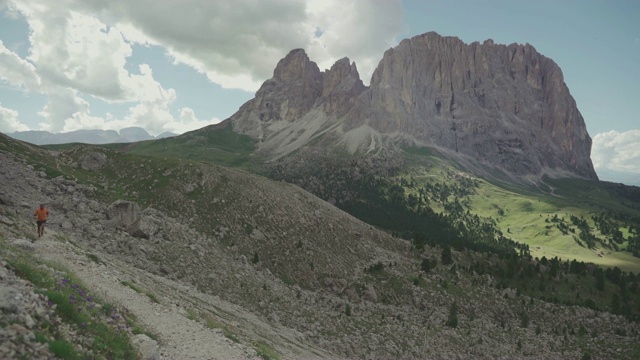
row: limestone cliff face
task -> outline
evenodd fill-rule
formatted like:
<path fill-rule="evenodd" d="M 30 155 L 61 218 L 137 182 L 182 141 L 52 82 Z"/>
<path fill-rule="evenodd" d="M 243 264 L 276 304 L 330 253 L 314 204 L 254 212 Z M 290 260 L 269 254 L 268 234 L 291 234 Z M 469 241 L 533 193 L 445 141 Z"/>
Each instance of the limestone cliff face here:
<path fill-rule="evenodd" d="M 272 122 L 282 120 L 290 122 L 300 118 L 311 110 L 317 99 L 322 93 L 322 75 L 316 64 L 310 61 L 303 49 L 295 49 L 279 62 L 274 72 L 274 77 L 266 81 L 256 93 L 255 98 L 244 104 L 233 117 L 243 119 L 239 121 L 233 121 L 234 129 L 240 133 L 244 133 L 256 138 L 262 139 L 266 136 L 264 127 Z"/>
<path fill-rule="evenodd" d="M 354 105 L 356 99 L 366 88 L 360 78 L 355 63 L 349 63 L 349 59 L 345 57 L 339 60 L 332 66 L 330 70 L 324 73 L 324 83 L 322 95 L 323 105 L 324 111 L 331 115 L 342 116 Z"/>
<path fill-rule="evenodd" d="M 362 97 L 355 116 L 345 118 L 348 127 L 361 126 L 363 122 L 383 133 L 397 131 L 414 136 L 417 140 L 456 151 L 499 166 L 517 174 L 537 174 L 546 168 L 574 173 L 589 178 L 596 178 L 590 159 L 591 141 L 582 117 L 565 83 L 560 68 L 551 60 L 541 55 L 530 45 L 496 45 L 490 40 L 468 45 L 453 37 L 442 37 L 435 33 L 428 33 L 401 42 L 398 46 L 387 51 L 372 77 L 369 97 Z"/>
<path fill-rule="evenodd" d="M 291 152 L 319 134 L 331 132 L 343 142 L 362 142 L 347 145 L 349 149 L 370 149 L 390 142 L 370 140 L 408 139 L 419 144 L 438 147 L 500 168 L 515 175 L 540 175 L 547 172 L 571 174 L 593 179 L 597 178 L 590 159 L 591 141 L 582 117 L 565 83 L 560 68 L 551 60 L 538 53 L 532 45 L 497 45 L 490 40 L 480 43 L 467 44 L 454 37 L 444 37 L 432 32 L 404 40 L 397 47 L 387 50 L 372 77 L 369 88 L 362 85 L 356 67 L 346 59 L 341 59 L 328 71 L 321 73 L 315 63 L 311 62 L 302 50 L 294 50 L 278 64 L 272 79 L 266 81 L 253 99 L 247 103 L 231 118 L 236 130 L 262 140 L 267 152 L 277 152 L 286 143 L 296 143 L 280 154 Z M 364 132 L 372 136 L 352 136 Z"/>
<path fill-rule="evenodd" d="M 310 61 L 303 49 L 295 49 L 279 62 L 272 78 L 264 82 L 256 94 L 255 98 L 244 104 L 237 113 L 233 115 L 232 120 L 235 130 L 266 142 L 273 140 L 272 135 L 293 126 L 301 126 L 289 123 L 298 122 L 314 109 L 320 109 L 327 114 L 335 117 L 344 115 L 353 105 L 358 95 L 364 91 L 365 87 L 360 79 L 355 63 L 350 64 L 348 58 L 339 59 L 328 71 L 321 72 L 315 62 Z"/>

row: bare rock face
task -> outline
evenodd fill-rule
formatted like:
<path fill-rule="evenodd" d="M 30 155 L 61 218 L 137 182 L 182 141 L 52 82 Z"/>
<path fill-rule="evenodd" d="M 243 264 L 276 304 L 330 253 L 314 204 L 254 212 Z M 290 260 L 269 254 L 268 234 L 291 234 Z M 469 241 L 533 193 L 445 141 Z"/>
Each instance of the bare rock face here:
<path fill-rule="evenodd" d="M 346 115 L 347 128 L 359 127 L 364 123 L 383 133 L 398 132 L 412 135 L 416 140 L 455 151 L 498 166 L 515 174 L 539 174 L 545 169 L 569 172 L 595 180 L 596 176 L 590 159 L 591 141 L 582 117 L 565 83 L 560 68 L 551 60 L 541 55 L 530 45 L 496 45 L 491 40 L 468 45 L 454 37 L 442 37 L 435 33 L 428 33 L 401 42 L 397 47 L 387 51 L 373 75 L 368 96 L 362 96 L 352 116 Z"/>
<path fill-rule="evenodd" d="M 324 109 L 326 113 L 340 117 L 344 115 L 354 104 L 356 99 L 366 88 L 361 80 L 358 72 L 355 63 L 349 63 L 349 59 L 345 57 L 339 60 L 327 71 L 323 75 L 323 84 L 322 99 L 324 103 Z"/>
<path fill-rule="evenodd" d="M 266 81 L 256 93 L 255 98 L 244 104 L 234 117 L 241 117 L 243 121 L 233 122 L 235 130 L 259 139 L 263 138 L 270 133 L 264 131 L 272 122 L 282 120 L 291 122 L 296 120 L 310 111 L 322 93 L 322 75 L 316 64 L 310 60 L 302 49 L 295 49 L 279 62 L 274 72 L 273 78 Z"/>
<path fill-rule="evenodd" d="M 83 169 L 91 171 L 97 171 L 101 169 L 105 164 L 108 158 L 103 153 L 95 151 L 97 152 L 91 152 L 82 157 L 81 160 L 80 165 Z"/>
<path fill-rule="evenodd" d="M 274 157 L 285 155 L 294 151 L 311 141 L 316 136 L 325 132 L 336 124 L 336 120 L 352 108 L 358 97 L 366 88 L 361 81 L 355 64 L 344 58 L 338 61 L 328 70 L 321 73 L 316 63 L 311 61 L 303 50 L 297 49 L 292 51 L 278 63 L 272 78 L 266 81 L 257 92 L 255 98 L 244 104 L 237 113 L 230 118 L 235 132 L 246 134 L 260 141 L 260 151 Z"/>
<path fill-rule="evenodd" d="M 435 147 L 503 170 L 510 174 L 539 176 L 548 173 L 597 179 L 590 159 L 591 141 L 582 117 L 565 83 L 560 68 L 551 60 L 540 54 L 529 44 L 496 45 L 490 40 L 468 44 L 455 37 L 444 37 L 432 32 L 401 41 L 398 46 L 387 51 L 374 73 L 369 88 L 363 85 L 355 65 L 344 57 L 323 74 L 301 49 L 293 50 L 276 67 L 273 78 L 266 81 L 253 99 L 245 104 L 231 118 L 234 130 L 260 140 L 260 150 L 275 157 L 285 155 L 307 145 L 323 134 L 330 133 L 351 151 L 370 151 L 402 141 Z"/>

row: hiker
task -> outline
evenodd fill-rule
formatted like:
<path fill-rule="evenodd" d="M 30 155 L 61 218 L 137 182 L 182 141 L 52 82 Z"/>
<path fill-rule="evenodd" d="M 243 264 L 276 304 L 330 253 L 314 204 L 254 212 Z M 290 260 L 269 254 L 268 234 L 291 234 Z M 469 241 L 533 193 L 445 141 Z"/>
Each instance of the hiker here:
<path fill-rule="evenodd" d="M 35 210 L 34 215 L 34 217 L 36 217 L 38 233 L 38 237 L 41 237 L 43 234 L 48 214 L 48 210 L 45 208 L 44 204 L 40 204 L 39 208 Z"/>

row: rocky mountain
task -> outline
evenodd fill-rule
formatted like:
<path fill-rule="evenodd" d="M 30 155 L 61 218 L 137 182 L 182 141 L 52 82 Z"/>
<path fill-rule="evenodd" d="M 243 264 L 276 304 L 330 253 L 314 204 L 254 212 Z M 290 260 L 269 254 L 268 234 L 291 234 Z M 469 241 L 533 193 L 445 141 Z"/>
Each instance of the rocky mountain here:
<path fill-rule="evenodd" d="M 126 143 L 156 139 L 166 138 L 167 137 L 176 136 L 176 134 L 164 132 L 156 137 L 149 134 L 145 129 L 138 127 L 122 128 L 119 132 L 112 130 L 80 130 L 62 133 L 52 133 L 45 131 L 24 131 L 7 134 L 16 139 L 39 145 L 73 143 L 99 144 L 116 143 Z"/>
<path fill-rule="evenodd" d="M 372 77 L 369 88 L 362 84 L 355 64 L 344 58 L 322 73 L 301 49 L 293 50 L 277 64 L 273 77 L 264 83 L 254 98 L 245 104 L 231 118 L 233 130 L 259 140 L 259 152 L 271 159 L 282 157 L 304 147 L 317 145 L 347 150 L 351 153 L 375 153 L 381 150 L 409 145 L 432 147 L 478 170 L 482 164 L 499 169 L 517 177 L 551 175 L 597 179 L 590 157 L 591 143 L 583 119 L 556 63 L 539 53 L 529 44 L 499 45 L 490 40 L 468 44 L 455 37 L 444 37 L 432 32 L 404 40 L 397 46 L 386 51 Z"/>

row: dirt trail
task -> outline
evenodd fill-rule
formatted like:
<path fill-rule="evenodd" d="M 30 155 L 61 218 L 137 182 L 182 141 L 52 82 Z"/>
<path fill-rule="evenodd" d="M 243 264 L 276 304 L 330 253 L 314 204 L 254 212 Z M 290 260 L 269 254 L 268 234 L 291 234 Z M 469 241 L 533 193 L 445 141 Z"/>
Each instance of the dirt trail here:
<path fill-rule="evenodd" d="M 99 255 L 100 261 L 109 261 L 109 266 L 92 261 L 77 247 L 69 243 L 63 243 L 54 239 L 53 232 L 48 230 L 48 234 L 36 242 L 35 256 L 61 264 L 76 274 L 90 289 L 109 303 L 125 308 L 134 315 L 146 330 L 158 335 L 159 343 L 154 359 L 206 359 L 235 360 L 258 359 L 256 351 L 250 347 L 236 343 L 225 337 L 220 329 L 211 329 L 198 322 L 188 319 L 186 310 L 178 305 L 180 301 L 176 301 L 164 291 L 160 297 L 162 304 L 152 301 L 148 296 L 122 284 L 122 281 L 142 274 L 135 274 L 136 270 L 124 265 L 119 267 L 116 260 L 107 259 L 105 255 Z M 168 280 L 159 278 L 155 280 L 174 288 L 173 292 L 177 294 L 185 290 L 184 285 L 172 284 Z"/>

